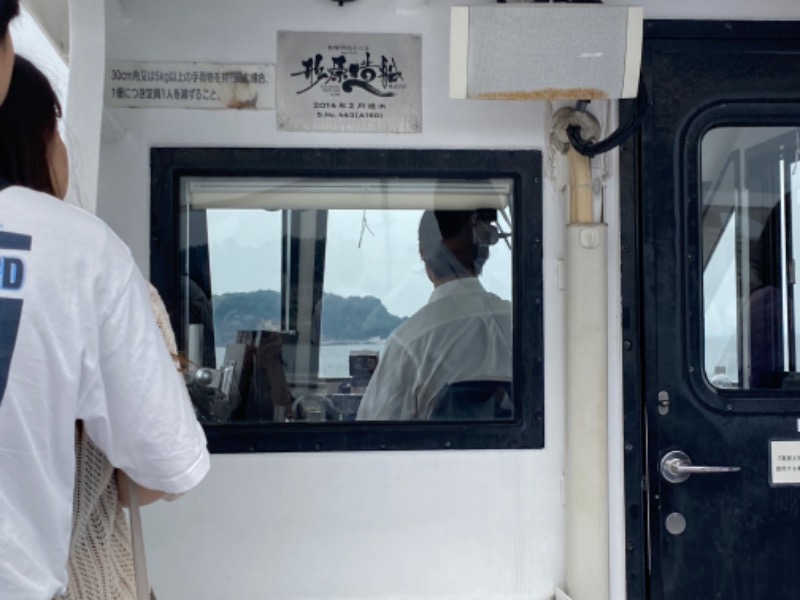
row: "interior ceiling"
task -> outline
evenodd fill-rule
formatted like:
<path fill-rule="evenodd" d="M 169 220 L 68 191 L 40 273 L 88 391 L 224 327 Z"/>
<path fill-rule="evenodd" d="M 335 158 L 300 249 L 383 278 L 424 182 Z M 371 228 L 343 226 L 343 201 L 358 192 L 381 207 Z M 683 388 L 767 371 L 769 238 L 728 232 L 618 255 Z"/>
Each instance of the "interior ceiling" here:
<path fill-rule="evenodd" d="M 69 13 L 68 6 L 69 0 L 22 0 L 22 5 L 35 19 L 45 34 L 50 40 L 65 62 L 68 63 L 69 53 Z"/>

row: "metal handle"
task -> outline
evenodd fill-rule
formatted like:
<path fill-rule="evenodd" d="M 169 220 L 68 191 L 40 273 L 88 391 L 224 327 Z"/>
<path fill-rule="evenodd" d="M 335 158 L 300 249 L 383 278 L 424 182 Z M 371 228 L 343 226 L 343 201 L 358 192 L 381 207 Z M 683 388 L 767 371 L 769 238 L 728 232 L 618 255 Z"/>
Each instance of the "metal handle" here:
<path fill-rule="evenodd" d="M 692 465 L 690 458 L 682 451 L 675 450 L 667 453 L 662 459 L 660 465 L 660 471 L 665 480 L 671 483 L 680 483 L 685 481 L 693 474 L 727 473 L 740 471 L 742 467 L 734 466 L 706 466 Z"/>

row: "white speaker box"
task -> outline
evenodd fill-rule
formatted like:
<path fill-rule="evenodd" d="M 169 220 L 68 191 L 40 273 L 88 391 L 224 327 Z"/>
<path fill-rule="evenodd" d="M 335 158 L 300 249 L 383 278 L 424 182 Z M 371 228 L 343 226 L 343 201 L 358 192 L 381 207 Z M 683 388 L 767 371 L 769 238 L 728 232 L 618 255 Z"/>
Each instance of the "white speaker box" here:
<path fill-rule="evenodd" d="M 482 6 L 451 7 L 450 98 L 511 100 L 581 100 L 629 98 L 636 97 L 640 70 L 643 29 L 643 12 L 641 7 L 611 6 L 600 4 L 575 4 L 517 3 Z"/>

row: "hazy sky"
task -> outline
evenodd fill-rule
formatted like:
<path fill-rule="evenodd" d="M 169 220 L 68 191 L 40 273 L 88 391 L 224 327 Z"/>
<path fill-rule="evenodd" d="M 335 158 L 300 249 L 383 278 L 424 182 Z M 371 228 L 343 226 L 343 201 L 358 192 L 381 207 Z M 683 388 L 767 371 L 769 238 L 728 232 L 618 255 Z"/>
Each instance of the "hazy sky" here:
<path fill-rule="evenodd" d="M 409 316 L 427 302 L 433 287 L 425 272 L 418 250 L 417 231 L 422 210 L 337 210 L 329 212 L 326 250 L 324 291 L 342 296 L 374 296 L 382 300 L 389 312 L 397 316 Z M 280 212 L 261 210 L 215 210 L 209 211 L 208 226 L 213 293 L 246 292 L 264 289 L 280 290 L 281 223 Z M 484 287 L 506 299 L 511 299 L 511 253 L 501 241 L 492 248 L 481 278 Z"/>

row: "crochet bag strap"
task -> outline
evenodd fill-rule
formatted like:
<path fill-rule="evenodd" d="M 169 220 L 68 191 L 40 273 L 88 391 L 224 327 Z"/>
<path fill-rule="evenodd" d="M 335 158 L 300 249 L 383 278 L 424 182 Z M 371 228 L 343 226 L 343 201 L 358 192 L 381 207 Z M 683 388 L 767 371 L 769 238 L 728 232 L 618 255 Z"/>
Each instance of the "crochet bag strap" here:
<path fill-rule="evenodd" d="M 155 600 L 155 597 L 151 589 L 148 576 L 142 528 L 140 508 L 138 500 L 138 492 L 136 484 L 128 477 L 126 477 L 129 495 L 129 513 L 132 545 L 135 577 L 136 593 L 137 600 Z"/>

